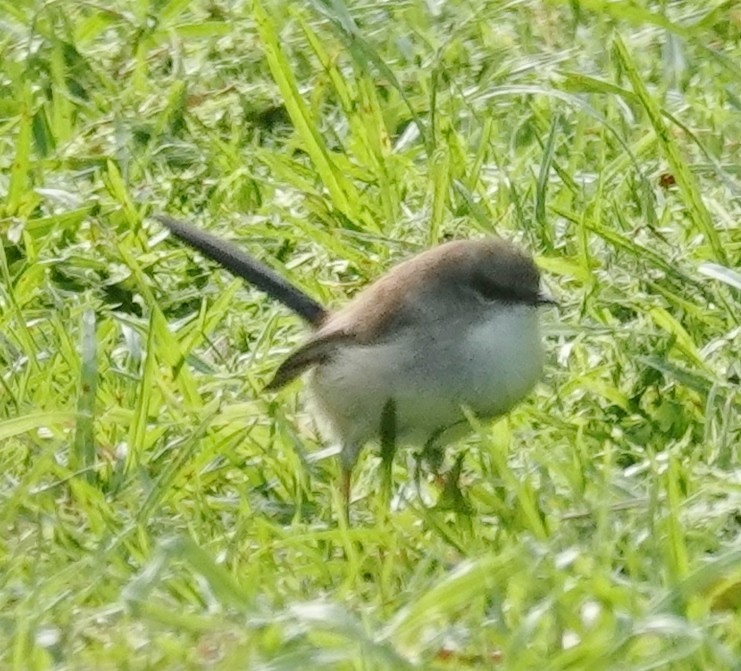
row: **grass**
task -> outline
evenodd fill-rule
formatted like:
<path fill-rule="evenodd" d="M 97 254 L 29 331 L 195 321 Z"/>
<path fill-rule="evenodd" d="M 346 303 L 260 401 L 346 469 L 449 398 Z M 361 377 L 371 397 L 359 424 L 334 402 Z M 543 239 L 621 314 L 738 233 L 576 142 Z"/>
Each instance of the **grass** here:
<path fill-rule="evenodd" d="M 740 307 L 741 221 L 741 14 L 734 2 L 567 1 L 349 3 L 327 1 L 44 3 L 0 0 L 0 442 L 0 667 L 8 669 L 739 669 L 741 650 Z M 549 363 L 542 384 L 512 414 L 449 452 L 445 467 L 460 470 L 460 488 L 443 489 L 404 452 L 396 456 L 392 510 L 385 509 L 378 452 L 367 449 L 358 468 L 352 526 L 337 518 L 338 470 L 292 388 L 272 396 L 260 392 L 279 361 L 301 338 L 301 325 L 277 306 L 168 240 L 148 213 L 166 210 L 233 240 L 327 303 L 336 305 L 400 259 L 447 237 L 499 233 L 533 249 L 562 310 L 546 316 Z"/>

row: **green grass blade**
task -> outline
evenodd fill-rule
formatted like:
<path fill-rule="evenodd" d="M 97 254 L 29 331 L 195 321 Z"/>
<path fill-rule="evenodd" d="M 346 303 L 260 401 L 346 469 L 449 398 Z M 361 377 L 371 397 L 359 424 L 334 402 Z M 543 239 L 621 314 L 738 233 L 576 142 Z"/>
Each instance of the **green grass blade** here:
<path fill-rule="evenodd" d="M 68 423 L 75 419 L 75 414 L 70 411 L 57 411 L 51 412 L 32 413 L 4 420 L 0 424 L 0 440 L 4 441 L 27 432 L 34 431 Z"/>
<path fill-rule="evenodd" d="M 98 373 L 97 358 L 96 317 L 92 308 L 88 308 L 83 313 L 81 323 L 81 350 L 80 383 L 77 407 L 77 417 L 75 435 L 72 456 L 73 467 L 77 469 L 88 468 L 94 466 L 96 458 L 96 449 L 94 429 L 95 425 L 95 409 Z M 88 475 L 89 481 L 94 480 L 91 471 Z"/>
<path fill-rule="evenodd" d="M 553 160 L 556 140 L 559 124 L 559 118 L 555 117 L 552 122 L 547 140 L 545 146 L 539 172 L 535 198 L 535 216 L 540 228 L 541 234 L 541 238 L 549 249 L 552 245 L 552 236 L 550 232 L 550 225 L 546 218 L 546 210 L 547 190 L 551 167 Z"/>
<path fill-rule="evenodd" d="M 336 207 L 350 219 L 355 219 L 357 212 L 351 204 L 360 200 L 355 189 L 334 166 L 327 148 L 318 130 L 316 121 L 311 115 L 299 92 L 297 83 L 282 48 L 273 22 L 259 0 L 254 1 L 254 12 L 260 36 L 265 48 L 266 57 L 272 74 L 282 94 L 286 108 L 301 139 Z"/>
<path fill-rule="evenodd" d="M 4 209 L 5 216 L 14 216 L 21 210 L 22 206 L 28 199 L 28 191 L 30 179 L 31 161 L 31 148 L 33 113 L 33 106 L 30 82 L 23 88 L 15 145 L 15 154 L 10 172 L 8 189 Z"/>
<path fill-rule="evenodd" d="M 708 262 L 699 265 L 698 271 L 702 274 L 725 283 L 741 292 L 741 273 L 722 265 Z"/>
<path fill-rule="evenodd" d="M 660 145 L 668 161 L 673 175 L 683 195 L 685 202 L 693 220 L 703 232 L 713 253 L 714 258 L 720 262 L 726 262 L 726 254 L 712 220 L 703 200 L 699 185 L 689 168 L 678 146 L 671 136 L 661 114 L 660 108 L 648 91 L 634 64 L 633 60 L 620 37 L 616 36 L 614 44 L 616 53 L 634 90 L 649 118 Z"/>

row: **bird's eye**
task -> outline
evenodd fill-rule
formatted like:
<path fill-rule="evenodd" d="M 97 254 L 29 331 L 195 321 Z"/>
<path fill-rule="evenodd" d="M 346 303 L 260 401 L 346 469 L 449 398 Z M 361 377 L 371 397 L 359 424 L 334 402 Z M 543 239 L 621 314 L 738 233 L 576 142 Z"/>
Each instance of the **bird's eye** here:
<path fill-rule="evenodd" d="M 493 301 L 502 301 L 513 300 L 514 294 L 512 290 L 507 288 L 492 281 L 487 277 L 483 276 L 476 276 L 472 279 L 471 288 L 477 295 L 481 299 L 488 302 Z"/>
<path fill-rule="evenodd" d="M 480 299 L 487 302 L 518 303 L 534 304 L 538 302 L 538 296 L 537 291 L 531 291 L 526 287 L 508 286 L 496 283 L 486 276 L 477 276 L 472 279 L 471 288 Z"/>

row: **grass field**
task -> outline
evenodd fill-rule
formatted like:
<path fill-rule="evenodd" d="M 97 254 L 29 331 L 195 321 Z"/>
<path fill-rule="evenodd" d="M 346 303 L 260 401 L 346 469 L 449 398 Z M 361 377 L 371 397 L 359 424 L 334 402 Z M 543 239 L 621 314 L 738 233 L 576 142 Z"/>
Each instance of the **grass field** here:
<path fill-rule="evenodd" d="M 741 670 L 741 223 L 741 9 L 734 0 L 389 1 L 181 0 L 95 2 L 0 0 L 0 669 L 72 669 L 456 669 Z M 162 210 L 231 239 L 328 304 L 337 306 L 395 262 L 447 237 L 501 234 L 532 250 L 561 309 L 544 313 L 548 360 L 543 382 L 513 413 L 447 452 L 445 469 L 459 472 L 459 487 L 443 487 L 407 453 L 398 454 L 393 473 L 395 497 L 389 510 L 379 493 L 379 458 L 370 448 L 358 464 L 351 526 L 341 520 L 337 465 L 303 408 L 299 384 L 273 395 L 261 389 L 304 331 L 296 318 L 175 242 L 148 215 Z"/>

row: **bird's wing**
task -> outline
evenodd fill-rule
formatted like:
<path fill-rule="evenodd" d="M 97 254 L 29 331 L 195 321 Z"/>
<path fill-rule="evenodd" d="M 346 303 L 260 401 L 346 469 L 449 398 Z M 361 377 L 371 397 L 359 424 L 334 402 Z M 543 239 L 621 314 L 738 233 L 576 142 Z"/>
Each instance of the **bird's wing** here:
<path fill-rule="evenodd" d="M 417 299 L 431 264 L 413 265 L 407 262 L 399 265 L 385 276 L 361 292 L 343 308 L 328 315 L 313 337 L 289 356 L 278 369 L 273 379 L 266 388 L 270 390 L 278 389 L 309 369 L 326 361 L 334 355 L 338 348 L 349 344 L 372 345 L 387 339 L 391 335 L 426 317 L 422 308 L 423 302 Z"/>
<path fill-rule="evenodd" d="M 283 361 L 277 370 L 273 378 L 266 387 L 267 390 L 276 390 L 284 386 L 309 369 L 328 360 L 344 343 L 352 342 L 354 337 L 343 332 L 336 331 L 325 334 L 318 334 L 296 350 Z"/>

